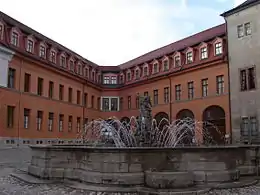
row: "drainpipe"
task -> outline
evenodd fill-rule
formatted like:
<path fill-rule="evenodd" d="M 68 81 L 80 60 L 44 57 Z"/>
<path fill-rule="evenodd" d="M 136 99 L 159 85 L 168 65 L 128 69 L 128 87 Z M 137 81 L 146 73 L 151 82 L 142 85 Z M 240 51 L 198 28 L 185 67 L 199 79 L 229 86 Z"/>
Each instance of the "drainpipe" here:
<path fill-rule="evenodd" d="M 85 129 L 85 104 L 86 103 L 82 104 L 83 108 L 82 110 L 83 112 L 82 117 L 84 118 L 82 119 L 83 125 L 83 133 Z M 85 83 L 83 81 L 82 86 L 82 101 L 80 102 L 83 102 L 84 98 L 85 91 L 84 90 Z M 83 142 L 84 144 L 84 141 Z"/>
<path fill-rule="evenodd" d="M 17 145 L 19 148 L 20 142 L 20 118 L 21 114 L 20 116 L 21 106 L 21 100 L 22 94 L 20 86 L 21 88 L 21 71 L 23 64 L 23 60 L 21 60 L 21 62 L 19 70 L 19 83 L 18 88 L 19 94 L 18 109 L 18 121 L 17 125 L 18 125 L 17 133 L 17 137 L 18 141 Z"/>
<path fill-rule="evenodd" d="M 170 91 L 169 89 L 170 93 L 169 104 L 170 107 L 169 112 L 170 117 L 169 115 L 170 121 L 171 123 L 172 119 L 172 105 L 171 107 L 172 103 L 172 88 L 171 75 L 169 78 L 170 83 L 169 87 L 170 85 Z"/>
<path fill-rule="evenodd" d="M 226 36 L 227 37 L 226 46 L 227 51 L 226 52 L 227 58 L 228 74 L 228 90 L 229 106 L 229 112 L 230 128 L 230 144 L 232 144 L 233 137 L 232 134 L 233 134 L 232 131 L 232 123 L 231 108 L 231 97 L 230 92 L 231 94 L 230 89 L 230 71 L 229 66 L 230 68 L 229 60 L 229 56 L 228 41 L 228 29 L 227 22 L 226 18 L 224 18 L 225 20 Z"/>

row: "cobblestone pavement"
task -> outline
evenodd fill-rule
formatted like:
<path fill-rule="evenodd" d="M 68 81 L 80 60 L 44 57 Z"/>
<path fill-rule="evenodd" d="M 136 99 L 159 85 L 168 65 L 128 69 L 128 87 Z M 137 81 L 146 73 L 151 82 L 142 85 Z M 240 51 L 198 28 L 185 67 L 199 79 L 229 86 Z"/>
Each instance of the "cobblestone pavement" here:
<path fill-rule="evenodd" d="M 30 151 L 28 148 L 18 149 L 11 149 L 6 148 L 4 149 L 0 149 L 0 195 L 107 195 L 107 193 L 94 193 L 88 192 L 81 190 L 77 190 L 66 187 L 61 184 L 43 184 L 39 185 L 26 183 L 12 177 L 9 175 L 17 169 L 26 168 L 30 158 Z M 260 184 L 254 186 L 243 188 L 224 190 L 215 190 L 203 195 L 260 195 Z"/>

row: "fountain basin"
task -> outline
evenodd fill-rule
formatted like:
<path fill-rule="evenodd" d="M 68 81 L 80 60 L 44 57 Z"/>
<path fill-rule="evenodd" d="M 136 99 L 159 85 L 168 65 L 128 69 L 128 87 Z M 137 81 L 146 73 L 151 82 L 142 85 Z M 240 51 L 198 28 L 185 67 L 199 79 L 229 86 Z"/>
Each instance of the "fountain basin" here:
<path fill-rule="evenodd" d="M 124 187 L 136 187 L 140 186 L 155 189 L 164 189 L 185 188 L 191 186 L 228 182 L 236 181 L 245 176 L 252 176 L 258 174 L 258 165 L 254 161 L 260 157 L 259 146 L 221 146 L 199 147 L 161 148 L 108 148 L 102 147 L 98 148 L 86 146 L 62 145 L 39 145 L 37 146 L 31 146 L 32 152 L 32 156 L 31 163 L 28 168 L 28 174 L 44 179 L 66 179 L 77 180 L 88 184 Z"/>

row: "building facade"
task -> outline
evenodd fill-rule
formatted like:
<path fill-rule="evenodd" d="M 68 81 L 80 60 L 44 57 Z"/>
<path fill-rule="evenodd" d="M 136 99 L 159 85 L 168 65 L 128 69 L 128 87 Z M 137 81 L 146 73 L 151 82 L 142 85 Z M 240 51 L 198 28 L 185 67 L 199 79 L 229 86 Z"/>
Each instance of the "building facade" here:
<path fill-rule="evenodd" d="M 0 135 L 2 144 L 18 144 L 67 143 L 75 143 L 82 130 L 89 121 L 99 118 L 107 119 L 111 117 L 116 117 L 121 120 L 128 120 L 132 116 L 139 116 L 139 96 L 150 95 L 152 99 L 153 109 L 153 115 L 157 121 L 164 116 L 170 120 L 183 118 L 188 116 L 197 120 L 211 122 L 218 126 L 222 136 L 231 137 L 229 105 L 229 91 L 226 41 L 226 29 L 224 24 L 206 30 L 148 53 L 118 66 L 102 66 L 94 63 L 35 31 L 3 13 L 0 13 L 0 65 L 1 72 L 0 87 L 0 107 L 2 119 L 0 123 Z M 217 141 L 221 138 L 217 131 L 211 134 Z"/>
<path fill-rule="evenodd" d="M 225 18 L 227 27 L 228 47 L 229 67 L 230 88 L 230 103 L 232 120 L 231 118 L 233 137 L 233 142 L 255 143 L 260 141 L 258 128 L 260 119 L 260 103 L 257 98 L 260 97 L 260 91 L 258 87 L 260 84 L 260 71 L 259 67 L 260 61 L 260 25 L 259 21 L 260 15 L 260 0 L 248 0 L 237 7 L 222 14 Z"/>

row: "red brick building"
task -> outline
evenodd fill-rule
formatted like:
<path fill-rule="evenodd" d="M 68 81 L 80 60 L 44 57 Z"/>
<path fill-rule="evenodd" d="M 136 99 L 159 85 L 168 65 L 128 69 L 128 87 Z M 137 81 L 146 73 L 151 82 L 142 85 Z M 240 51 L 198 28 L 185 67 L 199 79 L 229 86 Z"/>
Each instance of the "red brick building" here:
<path fill-rule="evenodd" d="M 224 24 L 217 26 L 150 52 L 118 66 L 103 66 L 95 64 L 58 43 L 37 32 L 3 13 L 0 13 L 0 71 L 1 75 L 0 84 L 0 110 L 1 114 L 0 129 L 1 144 L 22 144 L 61 143 L 74 142 L 83 125 L 92 119 L 102 118 L 106 119 L 114 116 L 120 119 L 124 119 L 134 116 L 138 116 L 138 95 L 150 95 L 153 102 L 153 114 L 156 119 L 166 117 L 172 120 L 189 116 L 199 120 L 205 120 L 215 122 L 225 134 L 231 134 L 230 129 L 228 76 L 226 41 L 226 32 Z"/>

